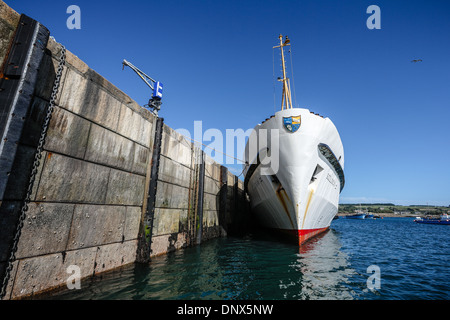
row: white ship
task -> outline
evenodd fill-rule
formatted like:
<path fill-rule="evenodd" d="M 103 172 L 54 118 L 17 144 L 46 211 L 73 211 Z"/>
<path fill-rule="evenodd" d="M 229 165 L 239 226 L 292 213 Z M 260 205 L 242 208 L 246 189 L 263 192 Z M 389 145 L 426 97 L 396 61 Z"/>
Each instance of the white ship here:
<path fill-rule="evenodd" d="M 344 152 L 342 143 L 337 129 L 329 118 L 325 118 L 306 109 L 292 107 L 290 84 L 285 71 L 284 47 L 289 45 L 288 36 L 283 42 L 283 36 L 279 35 L 280 45 L 273 48 L 281 48 L 283 79 L 279 79 L 283 85 L 283 90 L 281 110 L 254 128 L 254 134 L 259 137 L 263 128 L 268 137 L 265 145 L 251 139 L 247 142 L 245 155 L 246 164 L 244 169 L 245 189 L 249 196 L 253 213 L 263 227 L 277 230 L 292 236 L 300 245 L 310 238 L 328 229 L 338 210 L 339 196 L 344 186 Z M 271 160 L 272 171 L 268 169 L 268 164 Z M 278 139 L 271 139 L 276 132 Z M 278 157 L 273 156 L 278 151 Z"/>

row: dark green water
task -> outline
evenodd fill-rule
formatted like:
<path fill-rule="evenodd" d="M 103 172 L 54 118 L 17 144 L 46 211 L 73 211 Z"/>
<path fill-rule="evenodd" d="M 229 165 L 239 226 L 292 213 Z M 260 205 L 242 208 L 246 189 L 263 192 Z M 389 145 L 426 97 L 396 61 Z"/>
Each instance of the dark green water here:
<path fill-rule="evenodd" d="M 340 219 L 333 221 L 330 231 L 308 242 L 300 251 L 296 246 L 266 235 L 250 234 L 242 238 L 234 237 L 211 240 L 197 247 L 183 249 L 165 256 L 153 259 L 149 266 L 138 265 L 82 283 L 82 288 L 61 293 L 52 297 L 56 299 L 197 299 L 269 300 L 300 299 L 379 299 L 383 300 L 414 299 L 450 299 L 450 253 L 448 241 L 450 234 L 450 226 L 418 225 L 408 218 L 385 218 L 374 220 L 360 220 Z M 380 289 L 368 289 L 367 280 L 372 274 L 366 270 L 371 265 L 379 266 L 380 273 Z"/>

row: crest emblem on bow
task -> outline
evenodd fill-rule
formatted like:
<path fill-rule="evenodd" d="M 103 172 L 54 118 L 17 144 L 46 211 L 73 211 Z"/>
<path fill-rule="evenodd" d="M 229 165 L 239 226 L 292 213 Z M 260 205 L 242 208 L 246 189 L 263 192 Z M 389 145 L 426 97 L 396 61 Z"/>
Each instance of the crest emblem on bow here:
<path fill-rule="evenodd" d="M 300 127 L 301 123 L 301 115 L 297 116 L 283 117 L 283 123 L 285 128 L 292 133 L 296 132 Z"/>

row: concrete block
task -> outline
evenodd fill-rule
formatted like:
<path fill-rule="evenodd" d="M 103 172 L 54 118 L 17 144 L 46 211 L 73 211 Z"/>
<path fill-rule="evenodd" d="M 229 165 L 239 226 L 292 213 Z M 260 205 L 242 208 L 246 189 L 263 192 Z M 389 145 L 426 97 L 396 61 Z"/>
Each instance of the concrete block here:
<path fill-rule="evenodd" d="M 69 68 L 66 75 L 62 90 L 59 96 L 58 105 L 70 111 L 88 119 L 98 124 L 115 131 L 117 128 L 118 121 L 122 103 L 98 85 L 90 81 L 71 68 Z"/>
<path fill-rule="evenodd" d="M 207 176 L 205 176 L 204 185 L 204 192 L 212 195 L 219 196 L 220 189 L 220 185 L 219 181 L 213 179 Z"/>
<path fill-rule="evenodd" d="M 191 173 L 191 169 L 171 159 L 161 155 L 160 160 L 160 165 L 158 175 L 158 179 L 162 181 L 181 186 L 189 188 L 190 184 Z"/>
<path fill-rule="evenodd" d="M 10 27 L 15 28 L 19 22 L 20 16 L 20 14 L 10 7 L 4 2 L 0 0 L 0 17 L 2 18 L 3 22 L 10 26 Z"/>
<path fill-rule="evenodd" d="M 67 251 L 66 255 L 62 257 L 63 262 L 64 264 L 62 268 L 62 273 L 63 285 L 66 285 L 67 278 L 72 274 L 67 273 L 67 268 L 72 265 L 76 265 L 76 266 L 80 267 L 81 277 L 84 278 L 92 275 L 94 271 L 95 258 L 98 250 L 97 246 L 91 248 L 85 248 L 77 250 L 71 251 Z M 56 255 L 57 259 L 63 255 Z"/>
<path fill-rule="evenodd" d="M 101 87 L 111 95 L 123 103 L 129 105 L 127 104 L 131 105 L 135 104 L 131 98 L 126 94 L 105 78 L 94 70 L 92 69 L 88 69 L 86 73 L 87 78 L 92 82 L 100 86 Z M 139 108 L 143 109 L 142 107 Z"/>
<path fill-rule="evenodd" d="M 151 257 L 157 256 L 171 252 L 186 246 L 187 238 L 188 235 L 185 233 L 177 233 L 173 234 L 169 234 L 165 235 L 157 236 L 152 239 L 152 250 Z"/>
<path fill-rule="evenodd" d="M 29 296 L 35 293 L 45 291 L 66 285 L 66 281 L 71 275 L 67 269 L 71 264 L 80 267 L 81 277 L 86 277 L 92 275 L 94 270 L 94 265 L 97 247 L 80 250 L 67 252 L 66 255 L 59 253 L 29 258 L 19 261 L 12 294 L 13 298 Z"/>
<path fill-rule="evenodd" d="M 144 176 L 140 176 L 135 174 L 117 170 L 115 169 L 111 169 L 111 173 L 109 178 L 107 194 L 106 195 L 106 204 L 118 204 L 134 206 L 142 206 L 143 198 L 144 194 L 145 178 Z"/>
<path fill-rule="evenodd" d="M 146 175 L 148 163 L 150 161 L 149 158 L 149 149 L 146 147 L 144 147 L 139 144 L 135 143 L 134 148 L 134 160 L 132 166 L 132 172 L 143 175 Z"/>
<path fill-rule="evenodd" d="M 144 146 L 149 147 L 150 141 L 154 137 L 151 137 L 152 131 L 152 127 L 153 123 L 147 119 L 146 119 L 139 113 L 134 111 L 125 104 L 121 104 L 120 109 L 120 117 L 118 123 L 117 132 L 132 140 L 137 142 Z"/>
<path fill-rule="evenodd" d="M 94 124 L 93 123 L 89 135 L 89 139 L 86 152 L 85 159 L 94 162 L 122 169 L 127 171 L 131 171 L 133 165 L 135 150 L 135 143 L 132 141 L 109 130 Z"/>
<path fill-rule="evenodd" d="M 229 170 L 227 176 L 228 186 L 234 186 L 235 182 L 234 180 L 235 176 L 236 175 L 232 174 Z"/>
<path fill-rule="evenodd" d="M 92 123 L 63 109 L 55 106 L 46 139 L 45 149 L 48 150 L 72 156 L 78 158 L 83 158 L 86 151 L 91 124 Z"/>
<path fill-rule="evenodd" d="M 72 69 L 86 77 L 89 81 L 94 83 L 98 85 L 122 102 L 129 105 L 133 108 L 137 105 L 131 98 L 95 71 L 89 68 L 89 66 L 78 57 L 74 54 L 68 50 L 66 50 L 66 67 Z M 50 38 L 47 47 L 54 59 L 55 58 L 59 58 L 60 54 L 60 45 Z M 138 105 L 139 109 L 146 110 L 141 114 L 146 114 L 147 118 L 151 118 L 147 115 L 151 113 Z"/>
<path fill-rule="evenodd" d="M 210 157 L 207 155 L 205 155 L 205 176 L 208 177 L 209 177 L 217 181 L 220 181 L 220 168 L 221 166 Z"/>
<path fill-rule="evenodd" d="M 105 203 L 109 176 L 111 168 L 56 154 L 48 152 L 46 158 L 44 168 L 43 168 L 36 196 L 37 201 L 77 202 L 90 203 Z"/>
<path fill-rule="evenodd" d="M 164 126 L 161 148 L 161 154 L 177 162 L 186 166 L 191 167 L 191 146 L 184 137 L 172 130 L 171 131 L 167 129 L 169 127 Z"/>
<path fill-rule="evenodd" d="M 17 259 L 65 251 L 67 242 L 69 234 L 74 208 L 73 204 L 50 203 L 40 202 L 42 203 L 32 202 L 29 207 L 22 231 L 16 255 Z"/>
<path fill-rule="evenodd" d="M 122 241 L 125 222 L 125 214 L 126 208 L 123 206 L 87 205 L 76 205 L 74 213 L 72 225 L 69 238 L 67 245 L 67 250 L 77 249 L 86 247 L 99 246 L 110 243 Z"/>
<path fill-rule="evenodd" d="M 158 181 L 156 196 L 155 207 L 165 208 L 180 209 L 187 209 L 189 200 L 189 188 L 182 187 L 161 181 Z"/>
<path fill-rule="evenodd" d="M 74 157 L 83 158 L 85 152 L 90 126 L 90 122 L 59 107 L 55 106 L 53 110 L 52 117 L 48 129 L 44 149 L 69 155 Z M 31 146 L 36 150 L 42 131 L 42 126 L 47 113 L 48 106 L 48 102 L 38 97 L 34 97 L 26 120 L 20 143 Z"/>
<path fill-rule="evenodd" d="M 136 258 L 137 240 L 132 240 L 130 241 L 126 241 L 122 243 L 115 243 L 102 246 L 99 247 L 95 261 L 95 274 L 107 271 L 124 266 L 131 263 L 135 262 Z"/>
<path fill-rule="evenodd" d="M 211 227 L 219 225 L 219 212 L 215 210 L 208 210 L 203 212 L 203 225 L 206 227 Z"/>
<path fill-rule="evenodd" d="M 85 74 L 87 73 L 89 69 L 88 65 L 71 52 L 67 50 L 66 51 L 66 64 L 68 64 L 78 71 L 83 74 Z M 56 56 L 59 57 L 59 56 L 60 55 Z"/>
<path fill-rule="evenodd" d="M 154 214 L 153 232 L 153 236 L 179 232 L 179 228 L 180 212 L 188 210 L 174 209 L 170 209 L 156 208 Z"/>
<path fill-rule="evenodd" d="M 3 64 L 3 62 L 6 57 L 7 51 L 11 42 L 13 38 L 15 28 L 12 26 L 6 23 L 2 20 L 0 20 L 0 64 Z"/>
<path fill-rule="evenodd" d="M 204 200 L 203 205 L 204 210 L 219 210 L 219 197 L 216 195 L 212 195 L 208 193 L 205 193 L 204 196 Z"/>
<path fill-rule="evenodd" d="M 125 241 L 129 240 L 133 240 L 138 238 L 139 229 L 140 225 L 142 211 L 142 207 L 136 207 L 128 206 L 126 208 L 125 223 L 123 235 L 124 235 L 124 239 Z"/>
<path fill-rule="evenodd" d="M 5 3 L 2 1 L 0 1 L 0 18 L 1 16 L 0 23 L 0 65 L 2 65 L 11 41 L 13 37 L 17 24 L 19 23 L 20 15 L 12 9 Z"/>
<path fill-rule="evenodd" d="M 87 86 L 89 83 L 87 79 L 81 74 L 66 65 L 65 69 L 66 69 L 64 81 L 60 83 L 59 92 L 56 99 L 56 104 L 77 114 L 80 114 L 82 106 L 80 105 L 85 102 L 84 96 Z M 52 54 L 56 59 L 60 56 L 59 49 L 59 45 L 53 42 L 49 41 L 48 46 L 46 46 L 51 48 Z"/>
<path fill-rule="evenodd" d="M 188 232 L 189 228 L 189 222 L 188 220 L 189 210 L 180 210 L 179 215 L 179 232 Z"/>

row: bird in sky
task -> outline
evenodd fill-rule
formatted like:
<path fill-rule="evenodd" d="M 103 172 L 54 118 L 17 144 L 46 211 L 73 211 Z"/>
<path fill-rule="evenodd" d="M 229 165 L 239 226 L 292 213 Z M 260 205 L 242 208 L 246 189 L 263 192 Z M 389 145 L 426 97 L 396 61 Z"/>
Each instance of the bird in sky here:
<path fill-rule="evenodd" d="M 410 62 L 418 63 L 416 62 L 422 62 L 422 59 L 415 59 Z"/>

